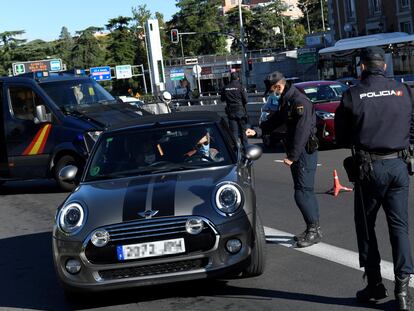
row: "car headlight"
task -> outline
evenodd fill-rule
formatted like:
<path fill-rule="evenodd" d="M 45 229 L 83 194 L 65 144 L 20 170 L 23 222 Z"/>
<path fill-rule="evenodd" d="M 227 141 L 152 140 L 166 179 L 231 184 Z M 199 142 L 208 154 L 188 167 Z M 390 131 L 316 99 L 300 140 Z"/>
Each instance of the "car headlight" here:
<path fill-rule="evenodd" d="M 62 208 L 59 213 L 57 219 L 58 227 L 63 233 L 68 235 L 72 235 L 78 232 L 83 226 L 86 218 L 84 208 L 78 203 L 69 203 Z"/>
<path fill-rule="evenodd" d="M 236 212 L 240 207 L 242 203 L 242 193 L 236 185 L 232 183 L 225 183 L 220 185 L 217 190 L 215 194 L 215 204 L 219 212 L 227 216 L 230 216 Z"/>
<path fill-rule="evenodd" d="M 322 111 L 317 111 L 315 112 L 318 117 L 324 120 L 330 119 L 334 119 L 335 117 L 335 113 L 326 112 Z"/>
<path fill-rule="evenodd" d="M 91 132 L 86 132 L 86 133 L 90 139 L 91 138 L 95 143 L 99 137 L 102 133 L 102 131 L 89 131 Z"/>

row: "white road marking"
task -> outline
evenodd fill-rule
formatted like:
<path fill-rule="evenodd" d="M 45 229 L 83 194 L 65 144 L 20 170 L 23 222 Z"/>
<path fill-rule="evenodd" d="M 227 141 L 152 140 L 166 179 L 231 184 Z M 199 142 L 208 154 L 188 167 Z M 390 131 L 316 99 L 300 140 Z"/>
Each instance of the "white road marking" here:
<path fill-rule="evenodd" d="M 284 161 L 282 160 L 274 160 L 275 163 L 284 163 Z M 322 166 L 322 164 L 318 163 L 317 165 L 318 167 Z"/>
<path fill-rule="evenodd" d="M 349 267 L 358 270 L 363 271 L 363 269 L 359 267 L 359 256 L 357 252 L 348 250 L 324 243 L 319 243 L 309 247 L 303 248 L 294 248 L 295 242 L 293 239 L 294 235 L 290 233 L 267 227 L 264 227 L 266 236 L 266 241 L 290 248 L 293 248 L 298 251 Z M 393 263 L 382 260 L 381 263 L 381 273 L 383 278 L 389 280 L 394 281 Z M 414 279 L 410 279 L 410 287 L 414 287 Z"/>

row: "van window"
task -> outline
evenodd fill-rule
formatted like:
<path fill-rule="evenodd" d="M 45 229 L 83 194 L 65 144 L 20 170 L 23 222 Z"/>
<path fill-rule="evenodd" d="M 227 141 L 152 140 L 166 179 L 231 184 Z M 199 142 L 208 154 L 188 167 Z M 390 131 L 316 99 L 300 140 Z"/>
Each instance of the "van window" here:
<path fill-rule="evenodd" d="M 10 97 L 10 101 L 12 112 L 15 118 L 25 120 L 34 120 L 36 112 L 36 106 L 40 105 L 44 105 L 47 111 L 47 107 L 41 98 L 29 88 L 25 87 L 10 87 L 9 90 Z"/>

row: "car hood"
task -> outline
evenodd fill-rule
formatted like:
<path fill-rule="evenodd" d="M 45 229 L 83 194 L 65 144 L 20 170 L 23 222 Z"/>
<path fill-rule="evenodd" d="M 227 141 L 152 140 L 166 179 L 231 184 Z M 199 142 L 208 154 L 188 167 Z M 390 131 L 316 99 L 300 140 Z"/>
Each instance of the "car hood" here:
<path fill-rule="evenodd" d="M 212 202 L 215 190 L 217 184 L 223 181 L 237 182 L 242 188 L 247 186 L 237 180 L 240 175 L 236 166 L 232 165 L 219 168 L 210 168 L 187 171 L 182 171 L 178 173 L 171 173 L 95 182 L 80 185 L 78 189 L 68 197 L 67 202 L 78 202 L 87 207 L 87 220 L 85 226 L 80 234 L 85 237 L 93 230 L 99 227 L 130 221 L 146 219 L 140 213 L 150 210 L 159 212 L 152 218 L 192 215 L 204 216 L 219 225 L 226 219 L 216 212 Z"/>
<path fill-rule="evenodd" d="M 144 115 L 148 115 L 151 114 L 138 107 L 123 103 L 113 103 L 109 104 L 103 104 L 86 107 L 79 107 L 74 111 L 74 115 L 78 114 L 80 116 L 87 119 L 101 127 L 107 127 L 116 126 L 137 118 Z"/>
<path fill-rule="evenodd" d="M 340 103 L 339 101 L 332 101 L 334 102 L 320 103 L 314 104 L 314 106 L 315 110 L 320 111 L 328 112 L 331 113 L 335 113 L 335 112 L 338 107 Z"/>

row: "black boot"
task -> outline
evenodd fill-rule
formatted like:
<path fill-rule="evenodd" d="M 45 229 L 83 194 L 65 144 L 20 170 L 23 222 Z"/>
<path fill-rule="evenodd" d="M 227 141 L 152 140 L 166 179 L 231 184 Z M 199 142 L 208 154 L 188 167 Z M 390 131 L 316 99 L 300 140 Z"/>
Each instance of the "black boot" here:
<path fill-rule="evenodd" d="M 409 287 L 410 276 L 397 276 L 396 274 L 395 279 L 395 289 L 394 291 L 397 304 L 397 306 L 396 310 L 411 310 L 412 302 L 412 298 L 410 294 Z"/>
<path fill-rule="evenodd" d="M 294 241 L 296 241 L 296 242 L 304 238 L 307 232 L 307 229 L 305 229 L 302 233 L 298 234 L 293 237 Z"/>
<path fill-rule="evenodd" d="M 382 282 L 382 276 L 381 278 L 380 268 L 376 269 L 365 269 L 365 274 L 367 277 L 368 285 L 363 289 L 357 292 L 356 295 L 358 301 L 363 303 L 367 303 L 371 301 L 376 301 L 387 297 L 388 293 L 385 287 Z"/>
<path fill-rule="evenodd" d="M 305 234 L 303 238 L 302 239 L 298 239 L 297 243 L 297 247 L 302 248 L 307 247 L 320 242 L 322 238 L 322 233 L 320 227 L 318 223 L 314 223 L 316 224 L 311 224 L 307 225 L 307 229 Z"/>

